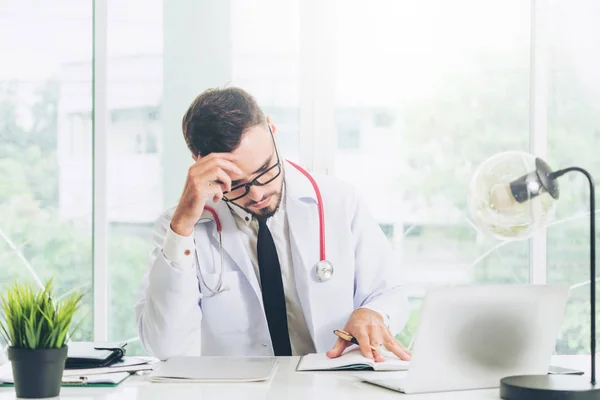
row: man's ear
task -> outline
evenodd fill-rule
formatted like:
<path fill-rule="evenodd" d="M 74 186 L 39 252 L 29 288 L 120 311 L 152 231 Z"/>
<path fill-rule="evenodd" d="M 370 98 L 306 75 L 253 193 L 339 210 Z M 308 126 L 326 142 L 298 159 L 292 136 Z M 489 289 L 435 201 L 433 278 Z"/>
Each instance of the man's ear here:
<path fill-rule="evenodd" d="M 272 119 L 270 116 L 266 116 L 268 117 L 266 119 L 268 124 L 270 125 L 271 129 L 272 132 L 274 136 L 277 136 L 277 128 Z"/>

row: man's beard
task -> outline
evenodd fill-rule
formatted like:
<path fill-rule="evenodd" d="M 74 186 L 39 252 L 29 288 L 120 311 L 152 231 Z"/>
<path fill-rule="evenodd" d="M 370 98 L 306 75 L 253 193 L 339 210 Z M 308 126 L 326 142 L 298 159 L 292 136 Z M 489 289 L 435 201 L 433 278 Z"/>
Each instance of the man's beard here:
<path fill-rule="evenodd" d="M 274 194 L 275 197 L 276 195 L 276 204 L 274 208 L 273 209 L 269 209 L 269 207 L 264 207 L 266 208 L 261 209 L 257 212 L 247 210 L 254 216 L 254 217 L 266 219 L 272 217 L 278 210 L 281 204 L 282 198 L 282 193 L 281 190 L 278 194 Z"/>
<path fill-rule="evenodd" d="M 264 208 L 257 211 L 253 211 L 248 208 L 252 206 L 252 204 L 246 206 L 242 206 L 238 204 L 233 202 L 233 204 L 241 208 L 245 211 L 251 214 L 253 217 L 265 219 L 271 217 L 279 210 L 281 203 L 283 190 L 284 180 L 282 180 L 281 186 L 279 192 L 268 195 L 271 196 L 276 196 L 276 204 L 273 209 L 269 209 L 268 206 Z M 259 203 L 265 199 L 262 199 L 258 201 L 252 203 Z"/>
<path fill-rule="evenodd" d="M 283 191 L 283 182 L 281 182 L 281 188 L 278 193 L 271 194 L 271 196 L 276 196 L 275 201 L 276 199 L 275 206 L 270 210 L 268 206 L 257 211 L 245 210 L 257 218 L 269 218 L 273 216 L 279 210 L 279 206 L 281 206 L 281 199 Z M 260 201 L 256 202 L 260 204 Z"/>

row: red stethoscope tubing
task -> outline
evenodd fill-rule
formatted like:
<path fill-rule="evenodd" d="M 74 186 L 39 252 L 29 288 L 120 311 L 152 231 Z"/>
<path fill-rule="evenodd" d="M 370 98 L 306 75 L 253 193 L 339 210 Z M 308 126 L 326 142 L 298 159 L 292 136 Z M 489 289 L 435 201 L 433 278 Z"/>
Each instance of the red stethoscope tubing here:
<path fill-rule="evenodd" d="M 214 220 L 216 224 L 217 231 L 220 233 L 222 230 L 221 224 L 217 214 L 215 210 L 211 207 L 209 206 L 205 206 L 204 209 L 205 210 L 212 214 Z"/>
<path fill-rule="evenodd" d="M 320 250 L 320 261 L 326 261 L 325 232 L 324 209 L 321 193 L 317 183 L 311 175 L 303 168 L 295 163 L 288 160 L 288 162 L 304 175 L 310 182 L 313 187 L 315 194 L 317 198 L 319 219 Z"/>
<path fill-rule="evenodd" d="M 321 193 L 318 185 L 310 173 L 300 166 L 288 160 L 287 161 L 308 179 L 313 187 L 318 203 L 319 222 L 320 248 L 320 261 L 326 261 L 325 232 L 324 209 Z M 209 206 L 205 206 L 204 209 L 211 213 L 216 224 L 217 231 L 220 233 L 222 228 L 220 220 L 215 210 Z"/>

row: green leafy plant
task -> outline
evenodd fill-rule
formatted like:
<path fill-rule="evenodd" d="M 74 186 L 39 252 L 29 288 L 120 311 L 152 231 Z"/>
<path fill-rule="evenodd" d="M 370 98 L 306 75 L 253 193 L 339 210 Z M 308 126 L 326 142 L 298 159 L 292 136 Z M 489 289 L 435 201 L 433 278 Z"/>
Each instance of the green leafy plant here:
<path fill-rule="evenodd" d="M 83 295 L 75 291 L 67 297 L 54 301 L 52 294 L 52 279 L 44 285 L 42 290 L 35 290 L 28 284 L 14 283 L 5 295 L 1 296 L 3 319 L 0 323 L 0 334 L 9 345 L 14 348 L 31 349 L 38 349 L 59 348 L 63 347 L 70 337 L 78 328 L 79 324 L 69 333 L 73 317 L 81 305 Z"/>

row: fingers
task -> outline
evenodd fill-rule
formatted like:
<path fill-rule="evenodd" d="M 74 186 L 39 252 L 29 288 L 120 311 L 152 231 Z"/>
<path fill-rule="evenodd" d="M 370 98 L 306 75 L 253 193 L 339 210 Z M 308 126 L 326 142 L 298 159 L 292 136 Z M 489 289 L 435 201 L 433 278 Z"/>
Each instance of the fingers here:
<path fill-rule="evenodd" d="M 202 202 L 206 202 L 208 199 L 212 199 L 216 203 L 222 199 L 225 191 L 231 186 L 231 181 L 228 175 L 222 170 L 218 169 L 204 175 L 195 177 L 191 179 L 193 183 L 189 185 L 189 189 L 195 192 L 194 197 L 201 199 Z"/>
<path fill-rule="evenodd" d="M 232 175 L 241 177 L 243 173 L 238 166 L 234 163 L 237 157 L 230 153 L 213 153 L 205 157 L 197 157 L 196 162 L 189 168 L 185 185 L 176 210 L 171 222 L 172 229 L 177 233 L 188 237 L 193 231 L 193 227 L 199 219 L 204 209 L 207 200 L 212 198 L 215 203 L 220 201 L 223 197 L 223 192 L 231 190 Z"/>
<path fill-rule="evenodd" d="M 199 159 L 221 158 L 232 160 L 236 159 L 237 157 L 236 155 L 230 152 L 213 152 L 206 156 L 198 156 Z"/>
<path fill-rule="evenodd" d="M 221 190 L 221 192 L 227 192 L 231 190 L 231 183 L 232 181 L 230 177 L 224 170 L 220 168 L 216 168 L 215 170 L 211 171 L 207 174 L 208 180 L 210 180 L 211 186 L 218 186 Z"/>
<path fill-rule="evenodd" d="M 210 195 L 219 194 L 219 192 L 222 197 L 222 193 L 231 190 L 231 178 L 224 170 L 218 167 L 214 167 L 214 168 L 204 172 L 199 175 L 189 175 L 188 178 L 196 190 L 206 198 L 210 197 Z"/>
<path fill-rule="evenodd" d="M 231 161 L 237 160 L 237 156 L 235 154 L 228 152 L 213 152 L 206 156 L 198 156 L 196 160 L 196 164 L 202 160 L 207 161 L 213 159 L 223 159 Z"/>
<path fill-rule="evenodd" d="M 243 174 L 242 170 L 233 162 L 238 158 L 230 153 L 212 153 L 205 157 L 198 158 L 195 164 L 190 167 L 190 172 L 194 171 L 198 174 L 200 174 L 207 170 L 217 167 L 221 168 L 228 172 L 239 175 Z"/>
<path fill-rule="evenodd" d="M 194 165 L 190 167 L 188 174 L 188 178 L 195 182 L 196 187 L 207 199 L 212 196 L 214 202 L 220 201 L 223 197 L 223 192 L 227 192 L 231 190 L 231 175 L 241 176 L 243 173 L 240 168 L 231 161 L 237 157 L 229 153 L 212 153 L 205 157 L 200 157 Z"/>
<path fill-rule="evenodd" d="M 390 332 L 387 332 L 385 340 L 383 344 L 390 351 L 395 355 L 402 360 L 409 361 L 411 358 L 411 352 L 403 347 L 395 338 Z"/>
<path fill-rule="evenodd" d="M 376 362 L 380 362 L 385 361 L 383 356 L 381 353 L 381 346 L 384 341 L 384 337 L 383 339 L 384 333 L 381 329 L 374 329 L 371 333 L 370 344 L 376 350 L 371 350 L 374 358 Z"/>
<path fill-rule="evenodd" d="M 188 177 L 193 178 L 204 176 L 211 178 L 218 169 L 225 171 L 227 176 L 243 176 L 243 171 L 235 164 L 232 161 L 221 158 L 212 157 L 208 159 L 203 158 L 189 168 L 188 173 Z"/>
<path fill-rule="evenodd" d="M 373 359 L 373 351 L 371 348 L 371 344 L 369 336 L 366 331 L 367 330 L 361 330 L 358 335 L 355 336 L 359 344 L 360 350 L 363 356 L 370 359 Z"/>
<path fill-rule="evenodd" d="M 340 356 L 343 352 L 351 343 L 341 339 L 338 339 L 334 345 L 334 347 L 326 353 L 327 357 L 332 358 L 336 358 Z"/>

